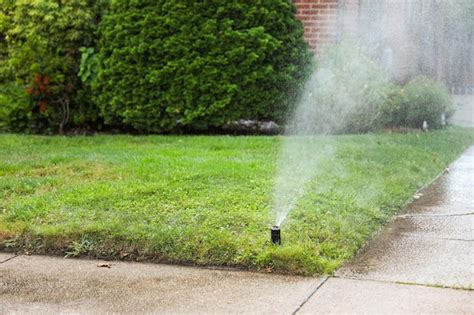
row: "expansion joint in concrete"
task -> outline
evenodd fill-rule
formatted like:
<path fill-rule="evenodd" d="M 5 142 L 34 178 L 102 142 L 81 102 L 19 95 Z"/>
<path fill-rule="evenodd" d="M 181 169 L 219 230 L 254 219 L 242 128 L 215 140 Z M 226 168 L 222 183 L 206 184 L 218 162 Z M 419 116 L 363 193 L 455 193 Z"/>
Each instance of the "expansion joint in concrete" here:
<path fill-rule="evenodd" d="M 316 286 L 309 294 L 298 306 L 292 314 L 293 315 L 297 314 L 298 311 L 310 300 L 313 296 L 326 282 L 329 278 L 330 277 L 326 277 L 323 281 Z"/>
<path fill-rule="evenodd" d="M 13 256 L 8 258 L 2 261 L 0 261 L 0 264 L 6 263 L 7 262 L 19 256 L 20 255 L 15 255 Z"/>

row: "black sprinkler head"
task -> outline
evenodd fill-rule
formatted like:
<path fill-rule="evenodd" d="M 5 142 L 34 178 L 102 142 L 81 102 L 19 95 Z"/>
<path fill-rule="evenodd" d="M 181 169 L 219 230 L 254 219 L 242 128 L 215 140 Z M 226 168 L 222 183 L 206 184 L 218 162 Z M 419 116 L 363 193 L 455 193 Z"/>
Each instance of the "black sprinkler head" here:
<path fill-rule="evenodd" d="M 271 240 L 273 244 L 281 245 L 281 231 L 279 226 L 273 226 L 271 229 Z"/>

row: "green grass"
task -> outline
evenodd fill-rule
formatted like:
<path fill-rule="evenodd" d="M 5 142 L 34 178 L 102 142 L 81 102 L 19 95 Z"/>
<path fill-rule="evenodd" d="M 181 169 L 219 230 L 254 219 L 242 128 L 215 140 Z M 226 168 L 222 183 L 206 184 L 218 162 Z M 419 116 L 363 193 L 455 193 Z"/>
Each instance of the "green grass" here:
<path fill-rule="evenodd" d="M 40 136 L 0 135 L 0 250 L 26 250 L 30 252 L 154 261 L 188 264 L 237 266 L 250 269 L 305 274 L 331 273 L 358 250 L 417 190 L 429 182 L 474 141 L 474 131 L 455 128 L 427 133 L 359 135 L 351 136 L 322 136 L 315 139 L 322 149 L 331 147 L 333 153 L 318 164 L 320 168 L 297 207 L 289 216 L 282 230 L 283 246 L 275 246 L 269 243 L 269 228 L 275 220 L 270 211 L 276 162 L 281 137 L 229 137 L 225 136 L 203 137 L 146 136 L 44 137 Z"/>

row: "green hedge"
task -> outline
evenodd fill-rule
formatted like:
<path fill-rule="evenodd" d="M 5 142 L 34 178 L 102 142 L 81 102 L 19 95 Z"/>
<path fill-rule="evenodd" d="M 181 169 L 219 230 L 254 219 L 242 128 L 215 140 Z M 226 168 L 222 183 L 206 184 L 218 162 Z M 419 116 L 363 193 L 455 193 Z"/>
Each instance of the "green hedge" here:
<path fill-rule="evenodd" d="M 210 0 L 201 1 L 167 0 L 160 1 L 150 0 L 139 1 L 125 0 L 114 2 L 110 12 L 100 24 L 100 68 L 95 89 L 97 97 L 96 101 L 106 122 L 112 125 L 126 125 L 142 132 L 166 132 L 180 130 L 201 130 L 221 126 L 231 120 L 245 118 L 282 121 L 295 102 L 299 91 L 310 70 L 311 55 L 303 38 L 302 24 L 294 18 L 295 7 L 289 0 L 234 0 L 230 1 Z"/>

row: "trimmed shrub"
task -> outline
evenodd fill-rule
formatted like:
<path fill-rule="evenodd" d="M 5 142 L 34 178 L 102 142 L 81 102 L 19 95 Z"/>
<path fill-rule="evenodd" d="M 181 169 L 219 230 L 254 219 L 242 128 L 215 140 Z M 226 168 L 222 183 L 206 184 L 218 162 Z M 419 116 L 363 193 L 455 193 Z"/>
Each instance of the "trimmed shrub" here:
<path fill-rule="evenodd" d="M 173 0 L 155 1 L 148 0 L 138 1 L 126 0 L 114 2 L 110 12 L 103 20 L 100 27 L 100 68 L 95 87 L 97 101 L 106 123 L 118 126 L 124 124 L 143 132 L 168 132 L 186 129 L 199 130 L 221 126 L 230 121 L 242 118 L 281 121 L 294 103 L 303 82 L 309 71 L 311 55 L 303 38 L 302 24 L 294 18 L 295 9 L 290 0 L 243 0 L 221 1 L 214 0 L 196 1 Z"/>
<path fill-rule="evenodd" d="M 20 0 L 0 0 L 0 53 L 3 57 L 0 66 L 3 74 L 1 78 L 3 102 L 9 102 L 9 111 L 2 114 L 10 118 L 13 124 L 10 129 L 16 130 L 21 126 L 15 125 L 15 121 L 27 119 L 28 123 L 21 125 L 36 131 L 51 131 L 56 128 L 62 134 L 66 125 L 70 122 L 77 126 L 96 120 L 98 111 L 94 111 L 88 95 L 83 92 L 85 88 L 78 76 L 81 55 L 79 49 L 84 46 L 89 47 L 95 44 L 95 31 L 97 26 L 99 13 L 108 1 L 78 0 L 61 1 L 51 0 L 38 0 L 34 1 Z M 29 103 L 21 103 L 25 98 L 18 98 L 18 87 L 28 94 Z M 16 84 L 17 88 L 11 86 Z"/>
<path fill-rule="evenodd" d="M 403 88 L 394 89 L 387 102 L 384 111 L 384 125 L 388 127 L 398 127 L 421 128 L 425 120 L 431 128 L 442 128 L 441 117 L 444 113 L 447 119 L 454 113 L 454 107 L 450 96 L 444 87 L 440 84 L 431 79 L 424 77 L 419 77 L 410 81 Z"/>

